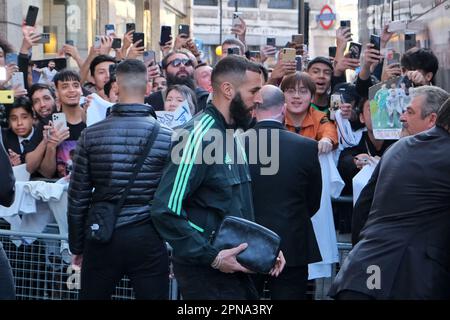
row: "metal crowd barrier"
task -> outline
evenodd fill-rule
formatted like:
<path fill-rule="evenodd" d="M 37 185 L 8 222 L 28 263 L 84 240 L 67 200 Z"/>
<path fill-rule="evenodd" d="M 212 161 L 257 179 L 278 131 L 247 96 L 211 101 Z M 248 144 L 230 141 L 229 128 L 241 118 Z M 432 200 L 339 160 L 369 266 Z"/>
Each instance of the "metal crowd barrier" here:
<path fill-rule="evenodd" d="M 11 264 L 15 282 L 17 299 L 30 300 L 77 300 L 79 295 L 79 274 L 70 267 L 70 256 L 66 246 L 61 246 L 62 242 L 67 244 L 67 238 L 57 235 L 57 225 L 49 225 L 49 229 L 55 229 L 55 234 L 49 233 L 34 233 L 16 232 L 4 229 L 7 225 L 2 225 L 0 218 L 0 239 Z M 307 291 L 307 298 L 311 300 L 319 300 L 328 299 L 327 294 L 330 286 L 342 263 L 352 248 L 350 243 L 338 242 L 339 263 L 334 265 L 331 278 L 319 279 L 309 281 Z M 112 297 L 113 300 L 125 300 L 136 299 L 129 279 L 125 277 L 118 284 Z M 171 267 L 170 277 L 169 300 L 178 300 L 180 296 L 175 277 Z M 351 197 L 339 197 L 332 202 L 352 202 Z M 25 242 L 34 239 L 32 244 L 23 244 L 18 247 L 14 242 Z M 172 249 L 168 245 L 169 255 Z"/>
<path fill-rule="evenodd" d="M 70 264 L 70 255 L 65 245 L 61 246 L 62 243 L 67 243 L 67 239 L 56 234 L 41 233 L 43 234 L 17 232 L 0 229 L 0 241 L 3 245 L 5 251 L 11 265 L 16 287 L 16 298 L 20 300 L 78 300 L 79 294 L 79 272 L 73 270 Z M 127 300 L 136 299 L 129 279 L 124 277 L 118 284 L 111 298 L 114 300 Z M 175 278 L 171 274 L 170 278 L 169 299 L 174 300 L 178 299 L 178 290 Z M 22 244 L 18 247 L 14 242 L 29 242 L 31 238 L 35 240 L 30 244 Z"/>

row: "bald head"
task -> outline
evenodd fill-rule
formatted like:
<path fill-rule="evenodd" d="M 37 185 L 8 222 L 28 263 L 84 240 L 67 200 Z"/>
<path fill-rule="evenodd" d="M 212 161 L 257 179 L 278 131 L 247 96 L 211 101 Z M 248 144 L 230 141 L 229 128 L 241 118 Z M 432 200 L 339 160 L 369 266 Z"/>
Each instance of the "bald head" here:
<path fill-rule="evenodd" d="M 260 103 L 256 103 L 255 114 L 257 121 L 261 121 L 269 119 L 276 120 L 282 122 L 284 117 L 285 105 L 285 98 L 283 93 L 278 87 L 271 85 L 266 85 L 262 87 L 259 93 L 260 95 Z"/>
<path fill-rule="evenodd" d="M 258 109 L 268 111 L 272 109 L 276 109 L 277 111 L 284 106 L 285 102 L 285 98 L 283 93 L 278 87 L 271 85 L 266 85 L 264 86 L 263 86 L 260 92 L 262 100 L 261 104 L 257 106 Z"/>

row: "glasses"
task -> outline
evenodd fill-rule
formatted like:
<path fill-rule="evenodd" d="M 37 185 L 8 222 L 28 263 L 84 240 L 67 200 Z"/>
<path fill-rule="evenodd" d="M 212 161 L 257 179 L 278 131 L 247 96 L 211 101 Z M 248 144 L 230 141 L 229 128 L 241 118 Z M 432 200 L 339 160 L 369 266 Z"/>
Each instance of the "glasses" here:
<path fill-rule="evenodd" d="M 193 64 L 191 60 L 189 59 L 183 59 L 177 58 L 175 59 L 169 63 L 168 64 L 174 67 L 179 67 L 181 63 L 182 64 L 185 66 L 193 66 Z"/>
<path fill-rule="evenodd" d="M 301 96 L 302 95 L 306 95 L 310 93 L 310 91 L 309 90 L 305 88 L 301 88 L 300 90 L 296 90 L 291 88 L 284 91 L 285 94 L 292 95 L 292 96 L 297 94 Z"/>

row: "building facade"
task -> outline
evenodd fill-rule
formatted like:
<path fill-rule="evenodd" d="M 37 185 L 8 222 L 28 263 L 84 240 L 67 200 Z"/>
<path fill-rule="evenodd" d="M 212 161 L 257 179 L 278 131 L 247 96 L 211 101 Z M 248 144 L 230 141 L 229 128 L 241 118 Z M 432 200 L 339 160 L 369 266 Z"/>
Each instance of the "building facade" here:
<path fill-rule="evenodd" d="M 122 37 L 125 32 L 126 23 L 135 22 L 137 31 L 145 33 L 146 48 L 159 52 L 160 25 L 170 25 L 174 28 L 180 23 L 191 24 L 192 20 L 191 6 L 192 0 L 49 0 L 24 0 L 20 1 L 0 0 L 0 35 L 12 43 L 17 50 L 20 46 L 21 40 L 21 23 L 25 17 L 29 5 L 40 7 L 37 23 L 38 31 L 51 33 L 51 44 L 38 46 L 33 49 L 33 59 L 49 58 L 54 56 L 59 48 L 68 40 L 73 40 L 83 58 L 87 56 L 88 50 L 93 44 L 96 35 L 105 35 L 105 24 L 115 24 L 117 36 Z"/>
<path fill-rule="evenodd" d="M 291 40 L 291 36 L 298 33 L 299 27 L 299 15 L 298 8 L 300 0 L 241 0 L 237 1 L 238 9 L 247 25 L 247 34 L 246 38 L 247 44 L 251 50 L 258 50 L 260 46 L 265 45 L 267 37 L 275 37 L 277 46 L 282 47 Z M 341 19 L 345 18 L 350 19 L 354 22 L 355 30 L 358 23 L 357 2 L 352 0 L 338 1 L 328 0 L 307 1 L 310 7 L 309 18 L 309 49 L 310 55 L 328 55 L 328 46 L 333 46 L 335 42 L 335 33 Z M 235 10 L 236 1 L 228 0 L 193 0 L 193 9 L 194 36 L 201 45 L 205 55 L 215 61 L 214 53 L 216 47 L 220 45 L 221 40 L 233 37 L 230 31 L 232 23 L 232 17 Z M 335 20 L 327 22 L 327 30 L 316 19 L 326 5 L 330 7 Z M 344 2 L 343 6 L 336 7 L 335 2 Z M 220 19 L 222 15 L 222 28 L 220 28 Z"/>

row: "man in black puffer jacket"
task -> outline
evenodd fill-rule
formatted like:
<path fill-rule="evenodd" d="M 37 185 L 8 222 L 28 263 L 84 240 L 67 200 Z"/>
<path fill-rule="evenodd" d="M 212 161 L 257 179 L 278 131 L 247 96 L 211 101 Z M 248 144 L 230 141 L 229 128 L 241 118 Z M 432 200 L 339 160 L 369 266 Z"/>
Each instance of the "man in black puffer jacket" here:
<path fill-rule="evenodd" d="M 119 213 L 111 241 L 106 244 L 98 244 L 85 239 L 86 225 L 89 208 L 94 204 L 101 201 L 117 203 L 129 182 L 135 166 L 155 126 L 156 120 L 150 116 L 153 112 L 152 106 L 143 105 L 147 79 L 146 65 L 137 60 L 126 60 L 117 66 L 117 81 L 119 88 L 119 103 L 112 107 L 110 117 L 84 130 L 78 142 L 74 160 L 74 168 L 69 188 L 69 200 L 68 217 L 70 250 L 74 255 L 72 259 L 73 264 L 81 267 L 81 299 L 109 299 L 118 281 L 126 274 L 130 279 L 138 299 L 167 299 L 169 286 L 168 265 L 168 258 L 165 244 L 154 228 L 150 213 L 154 193 L 159 183 L 163 168 L 169 158 L 172 130 L 161 125 L 158 135 L 137 176 Z"/>

